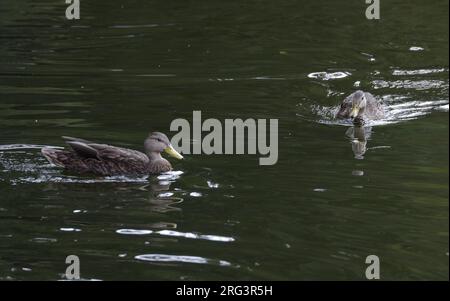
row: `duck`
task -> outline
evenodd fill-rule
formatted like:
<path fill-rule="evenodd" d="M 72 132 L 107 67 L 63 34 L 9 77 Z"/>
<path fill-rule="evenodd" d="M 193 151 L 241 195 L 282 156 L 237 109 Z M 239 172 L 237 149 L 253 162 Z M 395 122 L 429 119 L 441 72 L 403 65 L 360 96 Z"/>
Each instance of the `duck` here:
<path fill-rule="evenodd" d="M 170 162 L 161 156 L 162 151 L 168 154 L 168 155 L 177 159 L 183 159 L 183 156 L 175 150 L 167 136 L 160 132 L 153 132 L 148 135 L 144 142 L 144 153 L 136 150 L 92 142 L 83 139 L 65 136 L 61 136 L 69 147 L 68 149 L 57 149 L 49 147 L 45 147 L 41 149 L 41 153 L 49 162 L 70 172 L 75 172 L 81 174 L 92 174 L 100 176 L 108 176 L 127 175 L 140 176 L 163 173 L 172 170 Z"/>
<path fill-rule="evenodd" d="M 371 93 L 362 91 L 363 90 L 358 90 L 345 98 L 338 109 L 336 115 L 337 118 L 346 119 L 352 119 L 354 125 L 362 125 L 366 122 L 372 120 L 378 120 L 384 118 L 386 114 L 384 104 L 375 98 Z"/>

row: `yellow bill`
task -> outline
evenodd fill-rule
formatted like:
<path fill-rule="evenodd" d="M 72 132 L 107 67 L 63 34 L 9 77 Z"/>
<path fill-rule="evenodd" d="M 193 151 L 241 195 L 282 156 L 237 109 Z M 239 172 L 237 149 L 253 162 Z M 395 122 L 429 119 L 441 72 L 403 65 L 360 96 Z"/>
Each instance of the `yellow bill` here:
<path fill-rule="evenodd" d="M 357 117 L 359 112 L 359 108 L 357 106 L 353 106 L 350 114 L 350 118 L 355 118 Z"/>
<path fill-rule="evenodd" d="M 164 149 L 164 153 L 165 152 L 169 155 L 177 159 L 183 159 L 183 156 L 174 149 L 172 145 L 169 145 L 168 147 Z"/>

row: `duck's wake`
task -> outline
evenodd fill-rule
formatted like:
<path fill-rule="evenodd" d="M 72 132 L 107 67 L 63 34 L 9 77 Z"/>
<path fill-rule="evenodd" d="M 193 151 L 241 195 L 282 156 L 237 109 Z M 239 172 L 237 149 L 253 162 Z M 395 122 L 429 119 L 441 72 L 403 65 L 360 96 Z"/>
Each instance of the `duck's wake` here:
<path fill-rule="evenodd" d="M 392 124 L 417 119 L 420 117 L 430 114 L 436 111 L 445 112 L 449 111 L 449 100 L 421 101 L 411 101 L 403 102 L 403 97 L 394 97 L 390 95 L 383 97 L 383 101 L 386 105 L 386 117 L 378 120 L 368 120 L 365 125 L 372 126 Z M 335 125 L 352 126 L 351 120 L 341 119 L 337 119 L 335 116 L 340 106 L 325 106 L 315 105 L 312 106 L 313 120 L 321 124 Z"/>

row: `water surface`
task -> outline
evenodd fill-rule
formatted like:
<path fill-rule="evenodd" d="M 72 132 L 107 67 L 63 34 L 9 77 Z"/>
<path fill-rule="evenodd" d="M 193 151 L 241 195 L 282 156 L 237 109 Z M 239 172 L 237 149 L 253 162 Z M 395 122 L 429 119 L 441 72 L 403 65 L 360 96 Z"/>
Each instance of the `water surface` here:
<path fill-rule="evenodd" d="M 449 69 L 448 62 L 448 1 L 383 1 L 380 21 L 369 21 L 364 17 L 365 1 L 105 1 L 81 1 L 81 21 L 66 21 L 64 1 L 1 0 L 0 13 L 0 280 L 63 280 L 66 256 L 73 254 L 80 256 L 82 279 L 172 280 L 253 279 L 298 280 L 364 280 L 366 255 L 380 256 L 382 280 L 448 280 L 449 179 L 448 144 Z M 146 134 L 154 129 L 169 133 L 170 122 L 176 118 L 192 118 L 192 110 L 201 110 L 203 118 L 279 118 L 279 160 L 275 166 L 258 166 L 258 156 L 187 155 L 185 161 L 173 162 L 175 173 L 141 178 L 117 177 L 98 178 L 68 174 L 49 164 L 39 153 L 40 146 L 62 147 L 61 134 L 141 149 Z M 352 131 L 350 123 L 332 118 L 336 104 L 356 89 L 368 90 L 388 105 L 388 118 L 372 124 L 362 139 Z"/>

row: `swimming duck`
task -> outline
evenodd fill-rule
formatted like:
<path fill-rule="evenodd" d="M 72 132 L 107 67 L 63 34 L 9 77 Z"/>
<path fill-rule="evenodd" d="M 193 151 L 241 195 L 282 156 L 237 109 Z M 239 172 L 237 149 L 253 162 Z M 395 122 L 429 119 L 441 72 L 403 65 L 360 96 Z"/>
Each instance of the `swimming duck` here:
<path fill-rule="evenodd" d="M 64 136 L 62 137 L 70 147 L 69 151 L 45 147 L 41 151 L 48 161 L 69 171 L 80 173 L 89 173 L 102 176 L 121 175 L 140 175 L 157 174 L 169 171 L 172 169 L 171 163 L 162 157 L 160 153 L 165 152 L 171 156 L 178 159 L 182 159 L 184 157 L 176 151 L 165 134 L 158 132 L 151 132 L 144 142 L 144 153 L 135 150 L 108 145 L 95 143 L 82 139 Z"/>
<path fill-rule="evenodd" d="M 336 117 L 341 118 L 352 118 L 354 125 L 360 125 L 364 124 L 368 120 L 375 120 L 380 119 L 385 117 L 384 105 L 374 97 L 371 93 L 358 90 L 347 97 L 343 100 L 337 112 Z"/>

